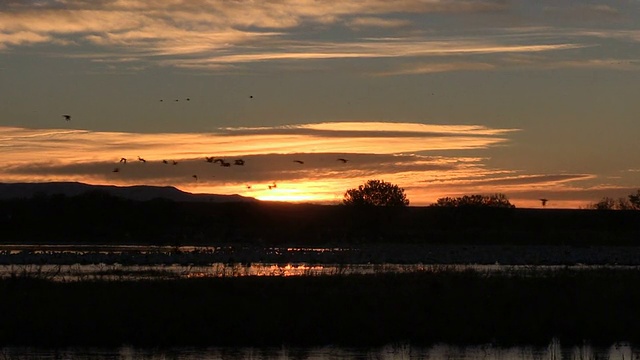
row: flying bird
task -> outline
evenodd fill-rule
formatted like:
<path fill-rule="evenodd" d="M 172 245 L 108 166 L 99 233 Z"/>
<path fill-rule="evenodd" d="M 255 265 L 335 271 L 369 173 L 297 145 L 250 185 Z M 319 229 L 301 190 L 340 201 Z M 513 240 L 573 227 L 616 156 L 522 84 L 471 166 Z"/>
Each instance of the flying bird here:
<path fill-rule="evenodd" d="M 121 170 L 117 167 L 115 168 L 114 168 L 112 172 L 118 172 Z"/>
<path fill-rule="evenodd" d="M 220 164 L 222 167 L 230 167 L 231 165 L 230 163 L 222 161 Z"/>
<path fill-rule="evenodd" d="M 140 157 L 139 155 L 138 157 L 138 161 L 145 163 L 146 163 L 146 160 L 145 159 Z"/>
<path fill-rule="evenodd" d="M 220 158 L 216 158 L 218 159 L 214 159 L 213 162 L 214 163 L 220 163 L 220 164 L 224 163 L 224 160 Z"/>
<path fill-rule="evenodd" d="M 268 186 L 269 190 L 273 190 L 272 189 L 277 187 L 277 184 L 274 182 L 273 184 Z"/>
<path fill-rule="evenodd" d="M 65 120 L 66 121 L 70 121 L 71 119 L 71 115 L 65 114 L 62 115 L 62 116 Z"/>
<path fill-rule="evenodd" d="M 214 158 L 215 157 L 205 157 L 206 161 L 206 162 L 211 163 L 213 162 Z"/>
<path fill-rule="evenodd" d="M 191 176 L 194 178 L 197 182 L 198 180 L 198 176 L 194 174 L 194 175 Z"/>
<path fill-rule="evenodd" d="M 163 164 L 168 164 L 168 161 L 166 160 L 162 160 Z"/>
<path fill-rule="evenodd" d="M 172 165 L 176 165 L 179 163 L 177 161 L 173 160 L 172 161 Z"/>
<path fill-rule="evenodd" d="M 543 207 L 545 207 L 547 202 L 548 202 L 548 199 L 544 198 L 540 199 L 538 200 L 540 200 Z"/>
<path fill-rule="evenodd" d="M 342 161 L 340 162 L 345 163 L 349 160 L 342 158 L 338 158 L 337 161 Z"/>
<path fill-rule="evenodd" d="M 190 98 L 186 98 L 186 101 L 190 101 Z"/>
<path fill-rule="evenodd" d="M 234 165 L 236 165 L 243 166 L 245 163 L 246 162 L 242 159 L 238 159 L 234 161 Z"/>
<path fill-rule="evenodd" d="M 123 157 L 124 158 L 121 158 L 119 162 L 122 163 L 126 164 L 127 163 L 127 159 Z"/>
<path fill-rule="evenodd" d="M 251 189 L 253 187 L 250 185 L 246 185 L 247 190 L 248 189 Z"/>
<path fill-rule="evenodd" d="M 293 162 L 301 164 L 304 164 L 304 161 L 298 160 L 293 160 Z"/>

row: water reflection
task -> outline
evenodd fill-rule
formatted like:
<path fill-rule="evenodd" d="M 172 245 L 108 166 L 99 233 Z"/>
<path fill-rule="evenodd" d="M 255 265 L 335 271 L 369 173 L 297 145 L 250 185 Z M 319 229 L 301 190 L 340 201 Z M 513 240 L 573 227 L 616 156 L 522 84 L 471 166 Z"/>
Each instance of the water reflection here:
<path fill-rule="evenodd" d="M 0 278 L 17 277 L 34 277 L 58 281 L 170 279 L 191 278 L 258 276 L 301 276 L 360 275 L 392 273 L 455 271 L 472 270 L 488 274 L 499 273 L 503 275 L 516 274 L 520 276 L 531 274 L 539 277 L 541 273 L 558 270 L 640 269 L 640 247 L 619 247 L 500 246 L 390 245 L 382 246 L 370 245 L 364 248 L 335 247 L 321 248 L 298 247 L 220 246 L 184 246 L 180 247 L 135 245 L 0 245 Z"/>
<path fill-rule="evenodd" d="M 0 279 L 27 277 L 63 282 L 84 281 L 119 281 L 142 280 L 166 280 L 177 279 L 257 276 L 278 276 L 282 277 L 299 276 L 338 276 L 395 273 L 425 273 L 475 271 L 486 275 L 497 274 L 504 276 L 516 275 L 521 276 L 541 276 L 557 271 L 576 271 L 601 269 L 640 270 L 639 266 L 580 265 L 570 266 L 558 265 L 554 266 L 510 265 L 486 265 L 478 264 L 462 265 L 458 264 L 446 265 L 420 264 L 272 264 L 265 263 L 244 264 L 231 264 L 217 263 L 205 266 L 161 265 L 84 264 L 64 265 L 33 264 L 19 265 L 0 265 Z"/>
<path fill-rule="evenodd" d="M 618 343 L 608 347 L 596 347 L 586 344 L 579 346 L 562 346 L 559 342 L 554 340 L 547 346 L 536 347 L 534 346 L 500 347 L 492 345 L 470 346 L 463 347 L 440 344 L 429 347 L 415 347 L 408 345 L 390 345 L 378 348 L 341 348 L 337 347 L 293 348 L 190 348 L 146 349 L 127 347 L 108 349 L 74 349 L 4 348 L 0 350 L 0 358 L 7 359 L 88 359 L 95 360 L 102 359 L 135 360 L 139 359 L 158 360 L 172 359 L 177 360 L 216 359 L 263 359 L 267 360 L 284 359 L 332 360 L 343 359 L 419 359 L 442 360 L 474 360 L 478 359 L 489 360 L 627 360 L 640 359 L 640 350 L 625 343 Z"/>
<path fill-rule="evenodd" d="M 299 263 L 312 264 L 482 264 L 525 265 L 633 265 L 640 266 L 640 246 L 580 246 L 548 245 L 457 245 L 420 244 L 369 244 L 356 247 L 328 247 L 324 248 L 256 246 L 242 245 L 212 246 L 182 246 L 178 247 L 131 245 L 0 245 L 0 265 L 17 264 L 102 264 L 147 265 L 155 264 L 206 265 L 218 263 L 266 263 L 289 264 Z"/>

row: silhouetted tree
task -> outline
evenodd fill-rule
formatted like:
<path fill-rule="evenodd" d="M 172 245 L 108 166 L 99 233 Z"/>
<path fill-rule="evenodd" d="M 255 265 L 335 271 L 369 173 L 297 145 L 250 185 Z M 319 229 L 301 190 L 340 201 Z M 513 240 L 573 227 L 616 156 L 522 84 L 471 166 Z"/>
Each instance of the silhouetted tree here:
<path fill-rule="evenodd" d="M 589 205 L 589 208 L 600 210 L 640 210 L 640 190 L 638 190 L 636 194 L 632 194 L 628 195 L 628 199 L 624 198 L 620 198 L 617 200 L 608 197 L 604 197 L 596 203 Z"/>
<path fill-rule="evenodd" d="M 380 180 L 370 180 L 356 188 L 348 190 L 344 195 L 343 204 L 347 205 L 362 206 L 405 206 L 409 205 L 409 201 L 404 193 L 404 190 L 397 185 Z"/>
<path fill-rule="evenodd" d="M 615 199 L 607 197 L 603 197 L 601 200 L 596 203 L 592 204 L 590 207 L 596 210 L 612 210 L 616 209 L 616 203 Z"/>
<path fill-rule="evenodd" d="M 636 194 L 632 194 L 628 195 L 629 200 L 628 200 L 631 206 L 634 210 L 640 210 L 640 190 L 637 190 Z"/>
<path fill-rule="evenodd" d="M 455 198 L 449 197 L 439 198 L 436 203 L 435 203 L 430 206 L 439 207 L 481 207 L 504 208 L 515 208 L 515 205 L 511 204 L 506 195 L 499 193 L 489 195 L 467 195 Z"/>
<path fill-rule="evenodd" d="M 616 207 L 617 209 L 622 210 L 634 210 L 634 207 L 630 201 L 625 198 L 620 198 L 617 200 Z"/>

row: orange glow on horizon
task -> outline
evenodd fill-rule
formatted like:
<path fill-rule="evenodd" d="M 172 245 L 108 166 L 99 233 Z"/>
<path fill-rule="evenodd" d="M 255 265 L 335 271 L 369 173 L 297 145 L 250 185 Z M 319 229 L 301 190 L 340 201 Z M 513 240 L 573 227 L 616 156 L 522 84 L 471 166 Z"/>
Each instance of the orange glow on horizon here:
<path fill-rule="evenodd" d="M 157 134 L 137 134 L 65 129 L 29 129 L 0 127 L 0 141 L 7 161 L 2 165 L 0 182 L 82 182 L 99 185 L 129 186 L 134 185 L 171 186 L 187 192 L 229 195 L 235 194 L 267 201 L 302 202 L 329 204 L 340 203 L 346 191 L 373 179 L 385 180 L 404 188 L 411 205 L 422 206 L 433 204 L 439 197 L 500 193 L 506 194 L 516 206 L 539 207 L 539 197 L 550 198 L 547 208 L 564 207 L 585 207 L 605 196 L 617 197 L 625 195 L 621 186 L 597 187 L 597 177 L 592 174 L 523 174 L 515 170 L 492 168 L 485 164 L 487 159 L 476 155 L 463 157 L 437 155 L 439 150 L 484 149 L 508 140 L 502 136 L 514 130 L 489 128 L 473 125 L 440 125 L 370 122 L 342 122 L 295 125 L 282 127 L 221 129 L 219 133 Z M 225 158 L 231 165 L 223 168 L 217 163 L 206 161 L 205 157 Z M 243 159 L 242 165 L 233 164 L 235 159 Z M 122 156 L 128 159 L 126 163 L 118 162 Z M 313 135 L 316 130 L 323 131 L 322 135 Z M 382 136 L 373 136 L 377 131 Z"/>

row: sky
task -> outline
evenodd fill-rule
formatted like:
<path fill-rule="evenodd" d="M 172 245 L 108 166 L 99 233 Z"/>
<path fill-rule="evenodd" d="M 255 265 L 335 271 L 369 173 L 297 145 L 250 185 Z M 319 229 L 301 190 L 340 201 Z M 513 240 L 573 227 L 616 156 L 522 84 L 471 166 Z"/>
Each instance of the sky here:
<path fill-rule="evenodd" d="M 238 194 L 267 200 L 339 204 L 346 191 L 374 178 L 402 186 L 411 205 L 426 206 L 445 196 L 503 193 L 518 207 L 539 208 L 544 197 L 548 208 L 583 208 L 605 197 L 626 197 L 640 189 L 640 0 L 599 1 L 539 0 L 325 0 L 1 0 L 0 5 L 0 147 L 4 160 L 0 168 L 0 182 L 78 181 L 92 184 L 173 186 L 192 193 Z M 206 161 L 207 157 L 220 158 L 230 166 Z"/>

